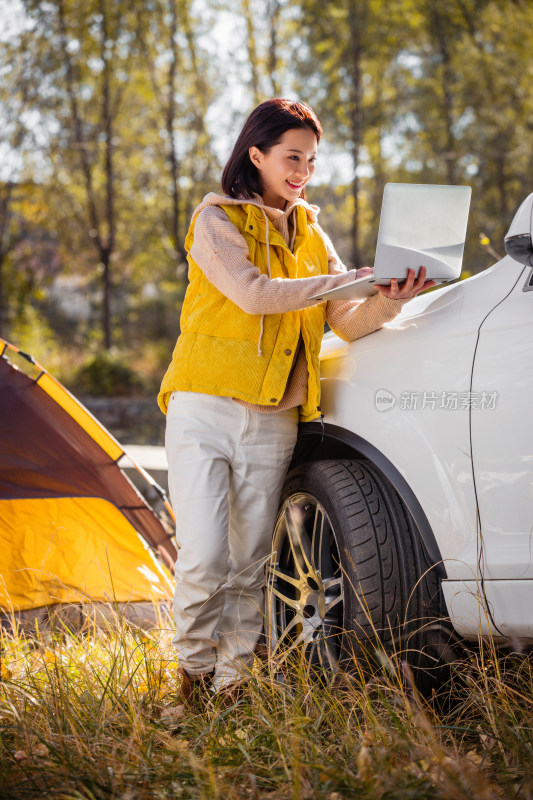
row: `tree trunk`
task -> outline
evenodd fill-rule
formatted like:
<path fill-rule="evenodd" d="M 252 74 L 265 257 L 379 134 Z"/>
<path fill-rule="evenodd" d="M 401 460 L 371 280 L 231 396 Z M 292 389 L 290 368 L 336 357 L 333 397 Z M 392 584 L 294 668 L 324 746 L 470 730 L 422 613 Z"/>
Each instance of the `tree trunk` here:
<path fill-rule="evenodd" d="M 247 46 L 251 71 L 251 85 L 253 93 L 253 101 L 257 105 L 260 101 L 258 59 L 256 45 L 252 13 L 249 0 L 242 0 L 243 10 L 247 28 Z"/>
<path fill-rule="evenodd" d="M 372 162 L 373 176 L 373 188 L 371 196 L 372 220 L 376 236 L 377 234 L 384 189 L 387 181 L 387 176 L 384 167 L 384 161 L 382 143 L 382 127 L 384 115 L 383 84 L 380 76 L 376 78 L 375 84 L 376 106 L 377 111 L 373 121 L 373 133 L 376 137 L 375 152 L 375 156 Z"/>
<path fill-rule="evenodd" d="M 163 117 L 168 139 L 166 159 L 168 167 L 171 190 L 171 200 L 169 236 L 173 251 L 171 256 L 178 266 L 180 260 L 186 261 L 186 254 L 180 220 L 187 216 L 180 212 L 180 207 L 184 204 L 179 184 L 181 168 L 176 141 L 176 125 L 178 114 L 176 99 L 179 64 L 179 53 L 176 38 L 178 30 L 178 13 L 177 0 L 168 0 L 169 27 L 168 36 L 170 58 L 165 87 L 160 83 L 145 34 L 145 28 L 150 22 L 142 13 L 138 17 L 138 27 L 136 33 L 150 76 L 153 93 Z M 187 18 L 188 8 L 182 2 L 183 26 L 189 44 L 190 31 Z"/>
<path fill-rule="evenodd" d="M 112 289 L 110 263 L 110 253 L 109 249 L 105 248 L 101 256 L 103 287 L 103 295 L 102 316 L 104 339 L 104 346 L 108 351 L 112 346 L 112 312 L 111 303 Z"/>
<path fill-rule="evenodd" d="M 7 312 L 5 296 L 5 290 L 4 285 L 5 281 L 4 268 L 4 262 L 5 258 L 4 254 L 0 249 L 0 338 L 7 338 Z"/>
<path fill-rule="evenodd" d="M 269 75 L 273 96 L 280 96 L 281 92 L 281 87 L 277 77 L 278 71 L 278 32 L 280 9 L 280 5 L 279 0 L 270 0 L 268 7 L 268 14 L 270 26 L 270 38 L 268 58 Z"/>
<path fill-rule="evenodd" d="M 111 38 L 109 27 L 109 11 L 106 0 L 99 0 L 100 24 L 100 54 L 103 65 L 102 76 L 101 117 L 100 123 L 104 134 L 104 200 L 102 217 L 99 213 L 93 179 L 93 164 L 90 162 L 82 117 L 78 102 L 78 94 L 71 57 L 68 47 L 64 0 L 58 0 L 60 35 L 62 54 L 65 64 L 67 88 L 72 122 L 72 145 L 79 154 L 86 192 L 88 220 L 91 230 L 91 239 L 96 246 L 102 268 L 102 328 L 105 349 L 110 349 L 112 345 L 112 307 L 111 303 L 113 288 L 111 265 L 115 247 L 115 236 L 116 226 L 115 213 L 113 121 L 116 110 L 112 108 L 111 93 L 112 59 L 114 55 L 108 51 Z"/>
<path fill-rule="evenodd" d="M 102 118 L 105 134 L 105 223 L 107 236 L 101 246 L 101 256 L 103 267 L 103 323 L 105 347 L 110 350 L 112 344 L 112 317 L 111 298 L 112 292 L 111 261 L 115 244 L 115 207 L 114 184 L 113 143 L 113 123 L 110 98 L 111 88 L 111 71 L 108 50 L 109 31 L 108 26 L 109 21 L 106 0 L 100 0 L 100 13 L 102 18 L 101 35 L 101 56 L 104 66 L 102 73 Z"/>
<path fill-rule="evenodd" d="M 178 61 L 178 55 L 176 39 L 177 31 L 177 11 L 176 0 L 169 0 L 170 21 L 169 42 L 169 48 L 171 56 L 169 67 L 167 85 L 168 99 L 167 104 L 166 123 L 169 145 L 168 159 L 171 183 L 172 200 L 171 219 L 171 238 L 176 258 L 179 254 L 183 260 L 186 256 L 181 240 L 180 220 L 179 163 L 175 137 L 176 103 L 176 85 Z"/>
<path fill-rule="evenodd" d="M 455 136 L 453 131 L 454 121 L 454 108 L 452 88 L 454 81 L 454 75 L 448 43 L 448 38 L 445 28 L 445 22 L 437 4 L 437 0 L 430 0 L 429 7 L 429 18 L 433 36 L 436 42 L 442 65 L 441 78 L 442 83 L 443 115 L 445 126 L 445 151 L 444 156 L 446 167 L 447 184 L 457 184 L 457 172 L 456 165 L 457 157 Z"/>
<path fill-rule="evenodd" d="M 494 156 L 496 167 L 497 187 L 499 202 L 499 215 L 500 225 L 504 227 L 503 231 L 500 226 L 501 233 L 501 240 L 505 235 L 505 227 L 509 218 L 508 213 L 507 181 L 506 170 L 506 147 L 504 142 L 500 142 L 496 139 L 496 144 Z"/>
<path fill-rule="evenodd" d="M 360 163 L 360 155 L 363 142 L 362 76 L 361 71 L 362 49 L 362 39 L 367 10 L 367 2 L 361 2 L 357 4 L 349 1 L 348 18 L 350 37 L 349 63 L 351 86 L 351 95 L 350 112 L 353 146 L 353 174 L 352 187 L 353 207 L 352 230 L 352 261 L 355 268 L 361 267 L 360 238 L 360 224 L 359 191 L 360 185 L 358 171 Z"/>
<path fill-rule="evenodd" d="M 7 338 L 7 302 L 5 286 L 5 263 L 6 257 L 10 249 L 9 236 L 10 214 L 10 207 L 13 185 L 11 180 L 3 185 L 0 200 L 0 337 Z"/>

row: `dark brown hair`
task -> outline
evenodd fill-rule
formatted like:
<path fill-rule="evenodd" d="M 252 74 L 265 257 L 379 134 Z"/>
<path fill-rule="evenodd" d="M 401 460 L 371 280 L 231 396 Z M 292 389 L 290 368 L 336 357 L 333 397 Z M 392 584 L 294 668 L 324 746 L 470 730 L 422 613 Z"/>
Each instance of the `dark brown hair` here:
<path fill-rule="evenodd" d="M 319 120 L 311 108 L 304 103 L 277 98 L 263 102 L 253 110 L 246 121 L 233 149 L 222 175 L 222 187 L 225 194 L 233 198 L 240 197 L 251 198 L 254 193 L 262 194 L 262 186 L 259 172 L 249 157 L 249 148 L 255 146 L 265 154 L 282 139 L 281 138 L 286 131 L 297 128 L 309 128 L 320 142 L 322 130 Z M 305 193 L 302 189 L 301 196 L 305 200 Z"/>

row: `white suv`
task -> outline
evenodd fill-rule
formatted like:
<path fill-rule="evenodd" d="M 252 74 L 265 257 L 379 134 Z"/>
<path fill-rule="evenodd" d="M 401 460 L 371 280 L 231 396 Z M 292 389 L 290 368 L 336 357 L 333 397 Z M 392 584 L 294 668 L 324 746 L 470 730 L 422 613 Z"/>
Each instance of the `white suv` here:
<path fill-rule="evenodd" d="M 286 484 L 274 536 L 273 556 L 268 569 L 269 636 L 273 646 L 300 645 L 310 662 L 336 670 L 347 649 L 362 654 L 366 643 L 380 641 L 386 650 L 394 647 L 408 653 L 407 661 L 425 666 L 443 656 L 451 637 L 473 640 L 489 634 L 497 641 L 533 644 L 533 300 L 532 194 L 521 204 L 506 238 L 507 257 L 478 275 L 419 296 L 407 303 L 398 317 L 377 332 L 349 344 L 328 333 L 324 339 L 321 356 L 323 426 L 319 423 L 303 424 Z"/>

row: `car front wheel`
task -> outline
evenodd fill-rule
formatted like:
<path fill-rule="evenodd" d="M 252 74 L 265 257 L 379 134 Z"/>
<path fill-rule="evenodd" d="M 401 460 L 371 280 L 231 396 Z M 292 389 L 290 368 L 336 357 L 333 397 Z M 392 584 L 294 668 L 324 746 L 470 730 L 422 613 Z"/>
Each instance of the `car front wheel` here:
<path fill-rule="evenodd" d="M 426 552 L 410 513 L 391 484 L 372 463 L 361 460 L 329 460 L 304 463 L 289 473 L 285 482 L 273 538 L 272 557 L 267 569 L 267 600 L 269 649 L 272 657 L 299 650 L 314 673 L 323 674 L 355 670 L 374 671 L 391 662 L 389 657 L 394 654 L 411 666 L 418 688 L 427 689 L 442 677 L 442 662 L 449 660 L 451 631 L 443 616 L 438 570 L 429 563 Z"/>

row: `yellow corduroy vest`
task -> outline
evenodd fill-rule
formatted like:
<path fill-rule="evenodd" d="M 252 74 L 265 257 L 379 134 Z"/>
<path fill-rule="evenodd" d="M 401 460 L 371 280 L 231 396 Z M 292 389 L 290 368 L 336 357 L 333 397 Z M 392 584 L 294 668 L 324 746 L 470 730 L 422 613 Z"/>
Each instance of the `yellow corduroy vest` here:
<path fill-rule="evenodd" d="M 304 343 L 308 367 L 308 399 L 300 409 L 301 421 L 310 421 L 320 416 L 319 355 L 324 329 L 326 303 L 296 311 L 265 315 L 261 337 L 261 316 L 247 314 L 212 285 L 189 254 L 189 283 L 184 300 L 180 322 L 181 330 L 170 365 L 163 379 L 158 399 L 161 410 L 166 413 L 171 392 L 177 390 L 190 391 L 236 398 L 256 404 L 276 406 L 283 396 L 300 336 Z M 264 273 L 268 274 L 267 247 L 271 247 L 269 255 L 271 278 L 299 278 L 329 273 L 326 247 L 318 226 L 309 221 L 304 206 L 297 206 L 297 233 L 292 254 L 282 235 L 270 224 L 268 245 L 265 218 L 260 208 L 252 204 L 221 206 L 248 243 L 250 260 Z M 187 253 L 192 248 L 196 216 L 192 221 L 185 242 Z M 261 355 L 257 355 L 259 340 L 261 344 Z"/>

